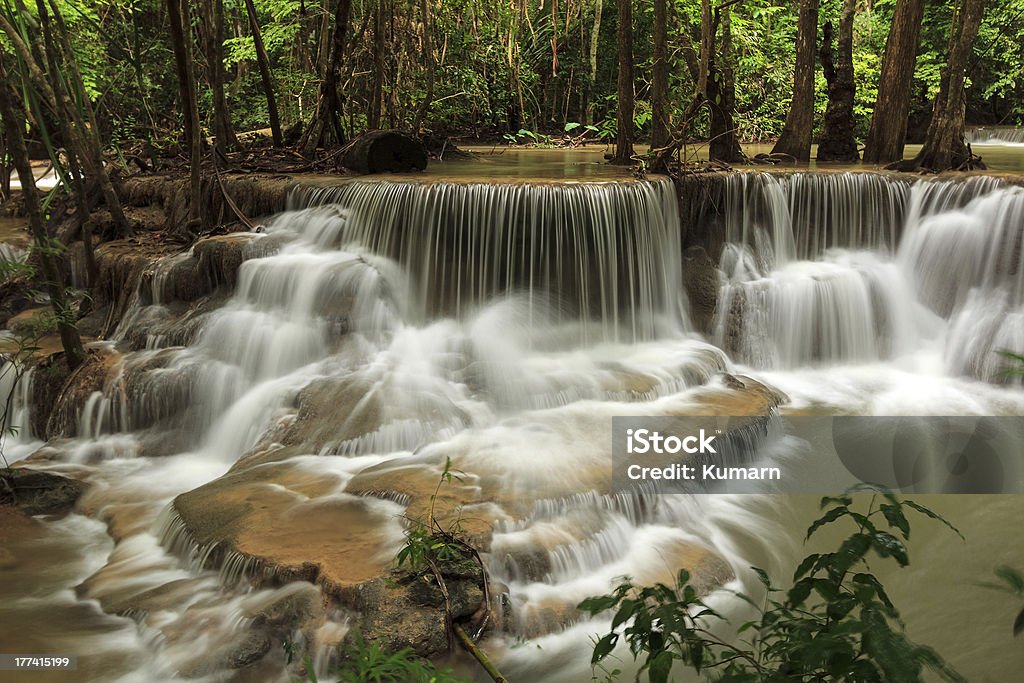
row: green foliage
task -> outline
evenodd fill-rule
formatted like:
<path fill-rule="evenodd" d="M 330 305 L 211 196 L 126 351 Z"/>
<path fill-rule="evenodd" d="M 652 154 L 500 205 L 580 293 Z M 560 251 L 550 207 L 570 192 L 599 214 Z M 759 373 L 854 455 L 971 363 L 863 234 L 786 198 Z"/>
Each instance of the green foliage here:
<path fill-rule="evenodd" d="M 427 520 L 410 520 L 405 543 L 395 557 L 398 568 L 406 567 L 414 572 L 424 572 L 436 567 L 437 562 L 456 561 L 468 558 L 470 547 L 462 538 L 461 520 L 457 517 L 444 529 L 438 524 L 435 514 L 436 502 L 441 486 L 456 480 L 461 480 L 462 472 L 452 469 L 452 460 L 448 456 L 434 492 L 430 498 L 430 506 Z"/>
<path fill-rule="evenodd" d="M 1024 574 L 1017 570 L 1008 566 L 1000 566 L 995 571 L 995 575 L 999 579 L 999 583 L 984 583 L 983 586 L 1014 596 L 1022 605 L 1012 625 L 1013 635 L 1018 637 L 1024 630 Z"/>
<path fill-rule="evenodd" d="M 842 681 L 853 683 L 919 681 L 926 668 L 948 681 L 964 680 L 935 652 L 906 638 L 898 611 L 868 563 L 872 557 L 893 560 L 902 567 L 910 563 L 906 544 L 911 532 L 907 512 L 917 512 L 950 525 L 937 514 L 918 504 L 881 491 L 873 495 L 863 512 L 849 494 L 821 499 L 823 514 L 808 527 L 807 539 L 824 527 L 844 522 L 853 529 L 834 552 L 810 554 L 799 563 L 788 591 L 778 588 L 764 571 L 754 567 L 766 594 L 761 603 L 739 592 L 736 597 L 752 606 L 758 616 L 738 626 L 736 644 L 717 637 L 713 626 L 724 619 L 699 597 L 686 570 L 680 570 L 674 584 L 638 587 L 626 578 L 610 595 L 587 598 L 578 608 L 592 615 L 612 613 L 611 630 L 595 641 L 591 662 L 613 680 L 620 672 L 603 668 L 621 640 L 653 683 L 668 683 L 673 665 L 684 665 L 717 681 L 742 682 Z"/>
<path fill-rule="evenodd" d="M 357 635 L 347 639 L 339 649 L 341 660 L 333 674 L 339 683 L 458 683 L 463 679 L 457 678 L 449 669 L 438 669 L 430 662 L 419 657 L 409 648 L 404 648 L 395 652 L 388 652 L 379 642 L 369 642 Z M 317 678 L 313 670 L 311 660 L 305 659 L 306 682 L 317 683 Z"/>

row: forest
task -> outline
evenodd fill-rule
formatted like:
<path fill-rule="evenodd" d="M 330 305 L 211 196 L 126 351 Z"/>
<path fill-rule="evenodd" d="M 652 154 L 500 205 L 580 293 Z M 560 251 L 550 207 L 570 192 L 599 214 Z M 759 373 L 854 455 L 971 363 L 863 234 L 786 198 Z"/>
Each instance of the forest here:
<path fill-rule="evenodd" d="M 590 0 L 338 0 L 211 0 L 195 3 L 154 1 L 8 0 L 2 10 L 3 69 L 27 112 L 32 156 L 46 158 L 46 147 L 72 149 L 58 121 L 79 122 L 61 111 L 76 109 L 85 128 L 78 133 L 116 159 L 188 158 L 193 127 L 222 152 L 264 140 L 295 149 L 309 158 L 368 129 L 403 129 L 434 140 L 456 139 L 511 144 L 615 143 L 618 162 L 629 162 L 633 140 L 657 149 L 710 140 L 706 155 L 729 163 L 744 159 L 739 143 L 779 141 L 774 151 L 798 161 L 808 161 L 811 140 L 819 143 L 818 160 L 886 163 L 902 160 L 903 141 L 924 143 L 935 120 L 935 150 L 918 164 L 937 170 L 963 166 L 969 158 L 959 141 L 966 123 L 1010 126 L 1022 123 L 1024 2 L 973 0 L 656 0 L 649 2 Z"/>

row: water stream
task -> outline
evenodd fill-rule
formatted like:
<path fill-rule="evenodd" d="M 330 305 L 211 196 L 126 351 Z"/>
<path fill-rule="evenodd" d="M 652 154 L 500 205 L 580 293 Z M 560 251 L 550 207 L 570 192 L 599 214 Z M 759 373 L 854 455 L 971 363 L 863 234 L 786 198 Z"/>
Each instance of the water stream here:
<path fill-rule="evenodd" d="M 717 216 L 724 240 L 716 254 L 719 304 L 707 338 L 695 331 L 683 285 L 683 240 L 674 187 L 667 180 L 510 183 L 358 181 L 294 190 L 290 209 L 250 237 L 232 297 L 202 321 L 188 346 L 169 346 L 166 336 L 139 332 L 169 314 L 165 277 L 174 263 L 159 265 L 109 343 L 117 380 L 87 401 L 70 438 L 49 445 L 37 464 L 92 483 L 79 514 L 12 533 L 0 571 L 0 652 L 47 650 L 82 654 L 77 681 L 287 680 L 279 643 L 248 680 L 233 673 L 228 663 L 251 646 L 251 627 L 276 604 L 315 597 L 319 589 L 303 582 L 251 591 L 244 580 L 255 569 L 226 556 L 217 568 L 183 530 L 170 501 L 230 472 L 274 471 L 273 480 L 251 489 L 277 507 L 286 533 L 255 539 L 278 552 L 294 538 L 327 546 L 336 537 L 310 520 L 348 518 L 357 499 L 350 491 L 366 472 L 419 468 L 432 473 L 450 456 L 482 500 L 477 509 L 497 522 L 488 562 L 492 579 L 507 588 L 507 628 L 488 644 L 512 681 L 588 681 L 590 638 L 603 624 L 579 619 L 572 606 L 627 574 L 642 582 L 665 580 L 680 566 L 701 566 L 708 577 L 752 587 L 751 564 L 785 576 L 804 551 L 798 540 L 811 512 L 807 501 L 766 495 L 625 497 L 605 494 L 612 416 L 685 414 L 724 388 L 723 372 L 748 374 L 788 394 L 787 411 L 879 415 L 1024 415 L 1024 390 L 1003 381 L 999 348 L 1024 350 L 1024 190 L 982 177 L 959 182 L 900 180 L 873 174 L 736 175 L 728 177 Z M 948 539 L 928 529 L 912 542 L 913 576 L 893 574 L 914 635 L 934 643 L 976 680 L 1011 681 L 1024 665 L 1023 651 L 999 631 L 969 625 L 999 619 L 1000 597 L 966 587 L 987 571 L 978 558 L 1024 567 L 1024 543 L 1012 520 L 1024 510 L 1020 497 L 948 497 L 935 505 L 967 530 L 969 547 L 943 552 Z M 402 542 L 402 500 L 373 499 L 351 524 L 368 565 L 387 563 Z M 324 654 L 347 626 L 345 614 L 331 614 L 317 633 L 296 635 Z M 960 588 L 949 601 L 961 623 L 934 627 L 937 592 Z M 27 457 L 42 445 L 28 428 L 5 450 L 14 460 Z M 300 407 L 318 396 L 333 412 L 311 416 Z M 17 406 L 27 423 L 24 385 Z"/>

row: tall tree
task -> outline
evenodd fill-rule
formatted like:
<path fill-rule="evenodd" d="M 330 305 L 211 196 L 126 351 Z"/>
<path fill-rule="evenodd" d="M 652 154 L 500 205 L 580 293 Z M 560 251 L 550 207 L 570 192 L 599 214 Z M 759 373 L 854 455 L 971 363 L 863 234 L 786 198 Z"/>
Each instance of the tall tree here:
<path fill-rule="evenodd" d="M 586 90 L 584 112 L 584 123 L 593 124 L 593 105 L 597 75 L 597 66 L 598 44 L 602 19 L 603 0 L 594 0 L 594 18 L 590 36 L 588 61 L 589 71 L 589 77 Z"/>
<path fill-rule="evenodd" d="M 715 8 L 712 26 L 712 39 L 721 25 L 721 36 L 720 49 L 716 53 L 712 47 L 708 64 L 707 97 L 710 109 L 710 124 L 709 159 L 730 163 L 742 161 L 744 157 L 740 144 L 734 120 L 735 102 L 735 78 L 732 63 L 732 35 L 731 8 L 727 3 Z"/>
<path fill-rule="evenodd" d="M 206 0 L 201 7 L 203 23 L 202 30 L 207 65 L 206 74 L 212 97 L 214 142 L 216 149 L 222 153 L 238 146 L 224 90 L 225 75 L 223 45 L 224 41 L 224 13 L 223 0 Z"/>
<path fill-rule="evenodd" d="M 185 230 L 190 233 L 195 232 L 202 225 L 201 203 L 201 170 L 203 137 L 199 116 L 193 54 L 191 25 L 188 14 L 188 3 L 178 0 L 167 0 L 167 7 L 171 41 L 175 59 L 180 98 L 183 110 L 185 136 L 190 155 L 190 187 L 189 220 Z"/>
<path fill-rule="evenodd" d="M 418 108 L 413 128 L 415 132 L 419 133 L 429 112 L 433 102 L 436 73 L 436 62 L 433 51 L 432 33 L 433 29 L 428 0 L 420 0 L 419 4 L 422 26 L 423 56 L 427 79 L 426 89 L 423 100 Z"/>
<path fill-rule="evenodd" d="M 814 106 L 815 50 L 817 43 L 818 10 L 819 0 L 800 0 L 799 7 L 793 96 L 782 134 L 773 149 L 773 154 L 784 154 L 803 162 L 809 161 L 812 135 Z"/>
<path fill-rule="evenodd" d="M 257 58 L 257 62 L 268 110 L 268 116 L 272 134 L 273 146 L 280 147 L 283 143 L 283 136 L 276 101 L 273 79 L 270 66 L 270 61 L 266 50 L 253 0 L 245 0 L 246 9 Z"/>
<path fill-rule="evenodd" d="M 627 165 L 632 163 L 634 131 L 634 97 L 632 33 L 632 0 L 618 0 L 618 15 L 617 40 L 618 60 L 617 99 L 617 129 L 616 146 L 612 163 Z"/>
<path fill-rule="evenodd" d="M 321 81 L 319 89 L 317 110 L 306 132 L 302 146 L 305 156 L 311 156 L 318 146 L 344 142 L 344 135 L 341 125 L 341 102 L 339 98 L 340 72 L 351 14 L 352 0 L 339 0 L 336 8 L 332 38 L 328 50 L 322 51 L 319 57 L 323 64 Z"/>
<path fill-rule="evenodd" d="M 6 72 L 4 51 L 0 48 L 0 120 L 3 124 L 10 156 L 16 169 L 21 186 L 23 200 L 33 241 L 35 255 L 38 259 L 45 279 L 45 286 L 57 323 L 58 331 L 68 367 L 73 370 L 84 362 L 85 353 L 79 333 L 74 324 L 72 311 L 66 293 L 63 276 L 54 253 L 53 244 L 46 230 L 45 222 L 24 137 L 23 127 L 28 115 Z"/>
<path fill-rule="evenodd" d="M 654 44 L 652 69 L 651 102 L 652 113 L 651 126 L 651 149 L 663 148 L 670 143 L 668 111 L 669 87 L 668 81 L 669 75 L 667 25 L 667 8 L 668 0 L 654 0 Z"/>
<path fill-rule="evenodd" d="M 854 107 L 856 88 L 854 77 L 853 52 L 853 34 L 858 0 L 844 0 L 840 18 L 837 45 L 833 52 L 833 25 L 831 21 L 825 24 L 822 44 L 819 52 L 823 70 L 828 86 L 828 103 L 824 120 L 823 130 L 818 146 L 817 161 L 856 162 L 859 156 L 855 135 Z"/>
<path fill-rule="evenodd" d="M 923 148 L 912 164 L 916 167 L 936 171 L 962 168 L 970 159 L 970 154 L 964 139 L 965 127 L 965 82 L 968 63 L 978 33 L 985 9 L 986 0 L 963 0 L 951 24 L 947 65 L 941 74 L 940 89 L 933 106 L 933 112 Z"/>
<path fill-rule="evenodd" d="M 925 0 L 898 0 L 894 12 L 883 59 L 877 97 L 865 146 L 863 158 L 864 163 L 883 164 L 902 159 L 905 142 L 910 100 L 909 94 L 915 68 Z"/>

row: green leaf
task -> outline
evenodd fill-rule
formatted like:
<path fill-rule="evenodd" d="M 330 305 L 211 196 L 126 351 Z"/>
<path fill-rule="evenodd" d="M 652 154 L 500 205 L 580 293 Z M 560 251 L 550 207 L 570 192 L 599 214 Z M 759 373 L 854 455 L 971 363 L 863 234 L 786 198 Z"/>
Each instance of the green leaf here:
<path fill-rule="evenodd" d="M 667 683 L 671 670 L 673 662 L 673 657 L 670 651 L 664 650 L 655 655 L 649 662 L 648 672 L 651 683 Z"/>
<path fill-rule="evenodd" d="M 595 643 L 590 664 L 597 664 L 612 653 L 619 639 L 619 635 L 615 632 L 606 634 Z"/>
<path fill-rule="evenodd" d="M 905 500 L 902 504 L 915 510 L 920 513 L 925 515 L 930 518 L 940 522 L 957 534 L 961 539 L 965 541 L 965 538 L 958 528 L 953 525 L 942 516 L 926 507 L 910 500 Z"/>
<path fill-rule="evenodd" d="M 816 520 L 808 527 L 805 540 L 810 538 L 816 531 L 822 527 L 835 521 L 849 513 L 848 507 L 845 504 L 838 507 L 833 508 Z"/>
<path fill-rule="evenodd" d="M 908 539 L 910 532 L 909 524 L 901 508 L 898 504 L 882 504 L 880 508 L 888 523 L 893 527 L 899 529 L 902 534 L 904 539 Z"/>
<path fill-rule="evenodd" d="M 821 556 L 818 554 L 810 554 L 802 560 L 794 573 L 793 580 L 797 581 L 809 572 Z"/>
<path fill-rule="evenodd" d="M 902 566 L 906 566 L 910 563 L 905 545 L 898 538 L 886 532 L 877 532 L 872 535 L 871 540 L 872 546 L 880 556 L 885 557 L 892 556 Z"/>

